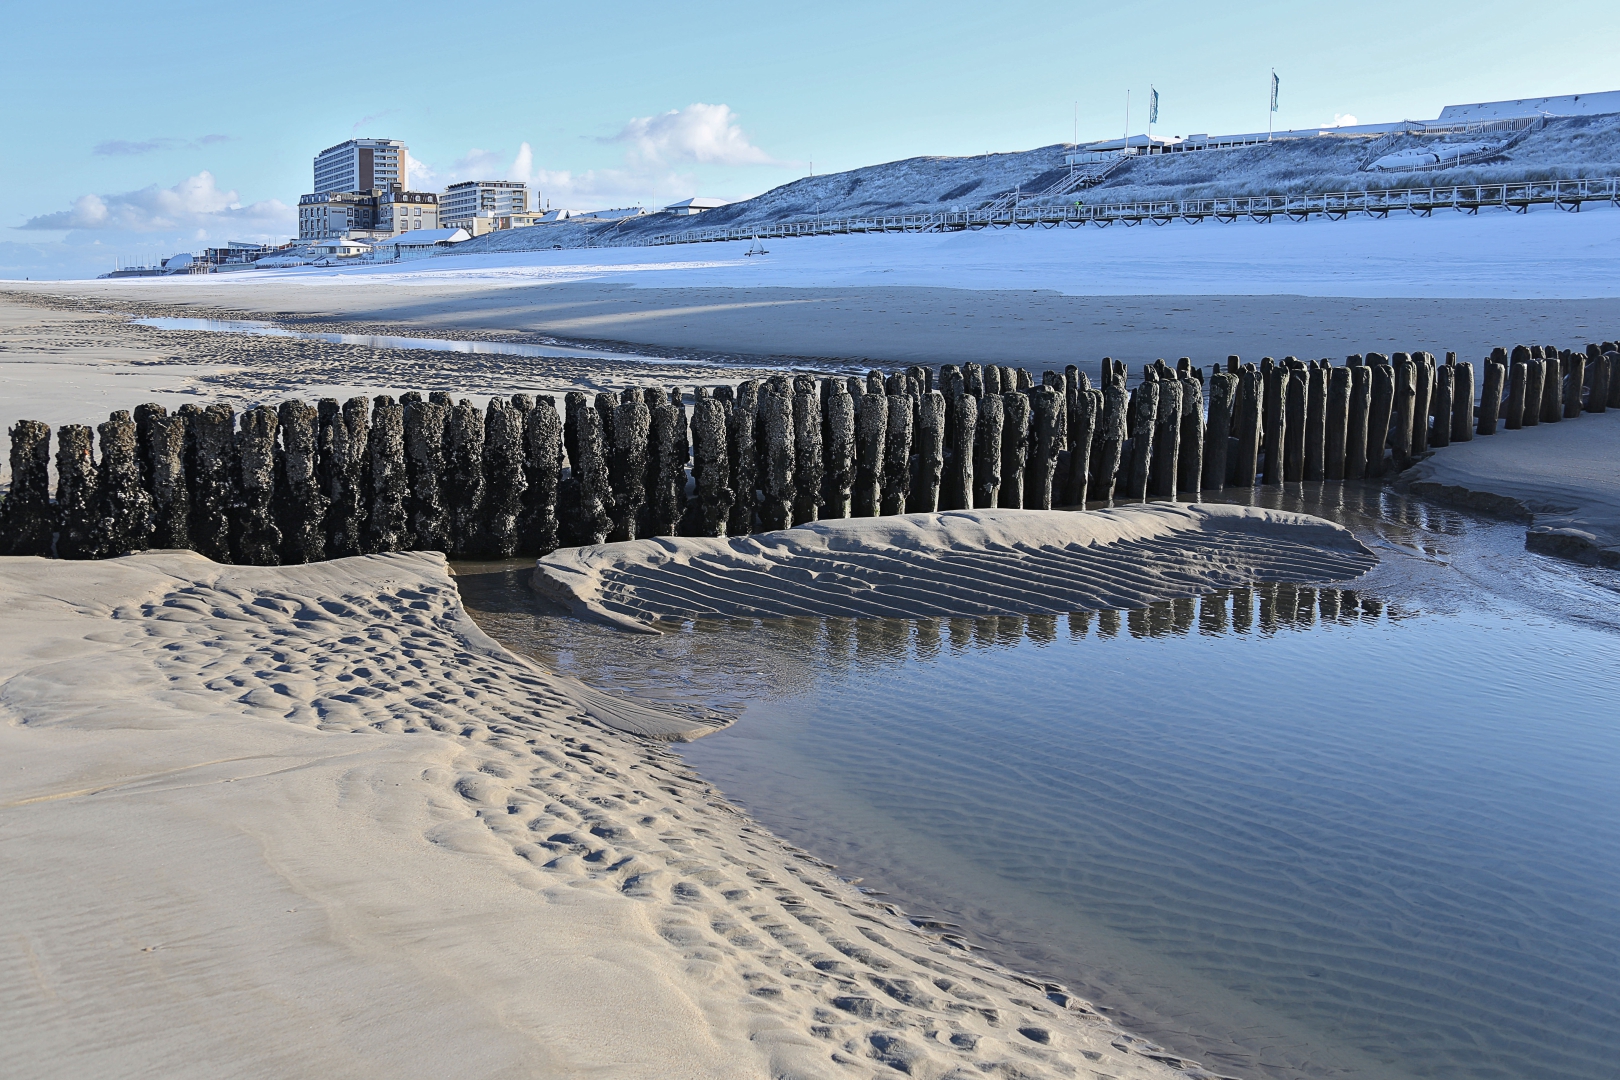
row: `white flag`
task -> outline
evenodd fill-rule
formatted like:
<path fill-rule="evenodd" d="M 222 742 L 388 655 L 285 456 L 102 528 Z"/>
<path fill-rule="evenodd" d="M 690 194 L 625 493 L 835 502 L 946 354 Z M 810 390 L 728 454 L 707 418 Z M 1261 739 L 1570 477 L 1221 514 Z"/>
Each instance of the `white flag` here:
<path fill-rule="evenodd" d="M 1150 86 L 1150 91 L 1151 95 L 1148 121 L 1150 125 L 1158 122 L 1159 118 L 1159 96 L 1156 90 Z"/>
<path fill-rule="evenodd" d="M 1278 98 L 1279 80 L 1274 70 L 1271 76 L 1271 88 L 1270 111 L 1274 112 L 1278 111 Z"/>

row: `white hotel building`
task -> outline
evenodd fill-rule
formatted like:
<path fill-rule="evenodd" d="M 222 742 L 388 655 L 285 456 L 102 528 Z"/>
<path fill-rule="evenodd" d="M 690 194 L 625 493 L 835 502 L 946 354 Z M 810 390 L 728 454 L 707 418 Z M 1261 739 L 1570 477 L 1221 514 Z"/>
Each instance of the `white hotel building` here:
<path fill-rule="evenodd" d="M 353 139 L 322 151 L 314 160 L 314 193 L 361 192 L 375 189 L 408 188 L 408 154 L 405 144 L 399 140 L 376 139 Z"/>

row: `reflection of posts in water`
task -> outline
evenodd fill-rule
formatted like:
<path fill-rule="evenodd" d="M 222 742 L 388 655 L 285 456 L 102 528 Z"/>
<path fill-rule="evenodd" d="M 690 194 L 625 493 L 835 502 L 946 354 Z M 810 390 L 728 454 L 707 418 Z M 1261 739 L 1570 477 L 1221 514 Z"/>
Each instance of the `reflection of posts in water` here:
<path fill-rule="evenodd" d="M 842 670 L 848 667 L 855 657 L 855 618 L 830 617 L 824 620 L 825 643 L 825 655 L 835 670 Z"/>
<path fill-rule="evenodd" d="M 961 655 L 972 642 L 974 630 L 973 624 L 974 620 L 970 618 L 951 618 L 949 622 L 949 639 L 952 652 L 957 655 Z"/>
<path fill-rule="evenodd" d="M 1222 636 L 1228 631 L 1228 608 L 1229 594 L 1224 592 L 1204 594 L 1199 600 L 1199 631 L 1202 636 Z"/>
<path fill-rule="evenodd" d="M 1067 617 L 1069 633 L 1072 640 L 1079 640 L 1084 638 L 1088 633 L 1095 616 L 1095 612 L 1087 611 L 1070 612 Z"/>
<path fill-rule="evenodd" d="M 1275 633 L 1278 627 L 1277 604 L 1277 587 L 1275 583 L 1264 583 L 1256 588 L 1259 612 L 1259 627 L 1262 634 L 1270 635 Z"/>
<path fill-rule="evenodd" d="M 1196 611 L 1196 599 L 1189 597 L 1176 599 L 1171 602 L 1173 629 L 1177 635 L 1185 636 L 1190 633 L 1195 619 Z"/>
<path fill-rule="evenodd" d="M 1232 625 L 1235 632 L 1245 634 L 1249 633 L 1253 628 L 1255 599 L 1254 588 L 1242 587 L 1232 590 Z"/>
<path fill-rule="evenodd" d="M 1057 639 L 1057 617 L 1053 615 L 1031 615 L 1026 617 L 1026 633 L 1031 640 L 1040 643 L 1051 643 Z"/>
<path fill-rule="evenodd" d="M 916 656 L 919 661 L 933 661 L 939 657 L 941 650 L 941 621 L 936 618 L 917 619 L 915 631 L 915 648 Z"/>
<path fill-rule="evenodd" d="M 1126 622 L 1127 630 L 1131 637 L 1139 639 L 1151 636 L 1150 612 L 1146 608 L 1136 608 L 1126 610 Z"/>
<path fill-rule="evenodd" d="M 1111 639 L 1117 637 L 1120 631 L 1120 621 L 1119 612 L 1112 610 L 1098 611 L 1098 633 L 1100 638 Z"/>

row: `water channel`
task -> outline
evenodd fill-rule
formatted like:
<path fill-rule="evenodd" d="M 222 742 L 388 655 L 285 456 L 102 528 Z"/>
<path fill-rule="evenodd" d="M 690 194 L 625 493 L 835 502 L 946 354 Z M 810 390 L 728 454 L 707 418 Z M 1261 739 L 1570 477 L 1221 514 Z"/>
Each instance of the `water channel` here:
<path fill-rule="evenodd" d="M 630 636 L 572 619 L 533 596 L 524 566 L 458 566 L 466 606 L 491 635 L 551 668 L 633 696 L 731 711 L 737 723 L 678 751 L 759 821 L 917 917 L 947 924 L 1013 967 L 1068 983 L 1126 1025 L 1226 1075 L 1271 1078 L 1610 1078 L 1620 1027 L 1620 576 L 1525 552 L 1522 526 L 1465 515 L 1369 485 L 1292 485 L 1264 502 L 1341 520 L 1382 558 L 1367 577 L 1334 587 L 1264 586 L 1133 611 L 972 620 L 743 620 L 669 624 L 663 637 Z"/>

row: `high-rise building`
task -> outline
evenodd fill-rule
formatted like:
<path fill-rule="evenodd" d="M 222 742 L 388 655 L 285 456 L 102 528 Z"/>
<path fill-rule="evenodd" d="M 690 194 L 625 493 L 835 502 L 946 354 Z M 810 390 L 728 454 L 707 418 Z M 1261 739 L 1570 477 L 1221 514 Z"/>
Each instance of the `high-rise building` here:
<path fill-rule="evenodd" d="M 408 188 L 408 154 L 405 144 L 397 140 L 375 139 L 353 139 L 324 150 L 314 158 L 314 194 Z"/>
<path fill-rule="evenodd" d="M 439 199 L 439 217 L 442 227 L 460 227 L 473 231 L 472 222 L 481 215 L 487 217 L 501 216 L 528 211 L 527 188 L 524 183 L 511 181 L 466 181 L 449 186 Z"/>

